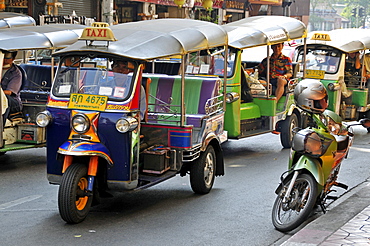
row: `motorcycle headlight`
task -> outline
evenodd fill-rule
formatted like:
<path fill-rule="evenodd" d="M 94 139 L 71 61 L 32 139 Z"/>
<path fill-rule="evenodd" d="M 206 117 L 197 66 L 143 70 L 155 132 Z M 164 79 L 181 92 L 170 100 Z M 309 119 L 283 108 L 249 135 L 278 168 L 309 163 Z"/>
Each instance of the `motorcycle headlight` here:
<path fill-rule="evenodd" d="M 330 133 L 331 131 L 331 133 L 336 135 L 340 135 L 342 129 L 342 125 L 337 123 L 332 119 L 329 116 L 328 119 L 328 124 L 327 126 Z"/>
<path fill-rule="evenodd" d="M 72 121 L 72 127 L 74 131 L 80 134 L 86 133 L 89 130 L 90 126 L 90 122 L 88 118 L 85 114 L 77 114 L 73 116 Z"/>
<path fill-rule="evenodd" d="M 299 131 L 294 135 L 292 143 L 292 147 L 295 151 L 302 152 L 313 155 L 322 155 L 323 149 L 323 147 L 321 139 L 319 135 L 314 131 L 310 129 L 304 129 Z"/>
<path fill-rule="evenodd" d="M 137 128 L 138 124 L 138 122 L 136 118 L 129 116 L 127 117 L 123 117 L 119 119 L 116 123 L 116 128 L 118 132 L 123 133 L 130 131 L 132 131 Z"/>
<path fill-rule="evenodd" d="M 45 111 L 38 113 L 36 117 L 36 124 L 41 127 L 46 127 L 51 121 L 52 117 L 50 112 L 48 111 Z"/>

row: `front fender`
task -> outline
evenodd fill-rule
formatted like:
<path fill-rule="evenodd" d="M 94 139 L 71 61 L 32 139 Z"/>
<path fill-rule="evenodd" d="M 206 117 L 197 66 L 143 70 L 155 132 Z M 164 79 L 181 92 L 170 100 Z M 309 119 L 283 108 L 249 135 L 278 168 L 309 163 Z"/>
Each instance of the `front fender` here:
<path fill-rule="evenodd" d="M 314 177 L 317 182 L 321 185 L 323 186 L 325 183 L 324 177 L 323 175 L 323 171 L 319 161 L 316 159 L 304 155 L 303 154 L 295 164 L 294 163 L 293 170 L 300 170 L 305 169 L 309 171 Z"/>
<path fill-rule="evenodd" d="M 103 158 L 107 161 L 109 165 L 113 165 L 113 162 L 110 156 L 110 154 L 107 148 L 102 144 L 98 142 L 90 142 L 77 140 L 68 140 L 61 145 L 58 150 L 58 153 L 63 155 L 78 156 L 98 156 Z"/>

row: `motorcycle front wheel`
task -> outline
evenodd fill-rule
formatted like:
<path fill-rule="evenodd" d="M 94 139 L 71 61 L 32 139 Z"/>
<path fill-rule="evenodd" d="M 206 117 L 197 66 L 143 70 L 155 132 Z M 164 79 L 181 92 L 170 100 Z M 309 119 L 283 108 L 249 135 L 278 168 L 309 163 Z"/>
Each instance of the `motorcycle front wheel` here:
<path fill-rule="evenodd" d="M 312 211 L 317 199 L 318 193 L 318 189 L 316 181 L 312 175 L 306 174 L 299 174 L 296 179 L 292 190 L 288 198 L 285 202 L 284 199 L 286 188 L 283 188 L 278 195 L 273 206 L 272 213 L 272 220 L 273 224 L 278 231 L 285 232 L 290 231 L 296 228 L 304 222 L 308 217 Z M 284 185 L 284 187 L 288 187 L 290 180 L 288 180 Z"/>
<path fill-rule="evenodd" d="M 88 184 L 87 173 L 87 169 L 86 165 L 76 163 L 69 166 L 64 174 L 63 174 L 61 183 L 59 188 L 58 199 L 58 205 L 60 214 L 63 220 L 69 223 L 74 224 L 82 222 L 86 217 L 90 209 L 93 198 L 92 194 L 89 196 L 86 195 L 86 191 Z"/>

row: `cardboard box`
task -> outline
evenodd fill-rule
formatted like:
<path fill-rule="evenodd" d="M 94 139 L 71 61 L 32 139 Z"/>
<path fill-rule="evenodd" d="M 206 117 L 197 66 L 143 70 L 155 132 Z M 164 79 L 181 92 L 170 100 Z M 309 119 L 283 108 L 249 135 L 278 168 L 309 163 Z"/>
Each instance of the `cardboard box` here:
<path fill-rule="evenodd" d="M 356 119 L 356 106 L 354 105 L 346 105 L 345 115 L 345 119 L 354 120 Z"/>
<path fill-rule="evenodd" d="M 144 160 L 143 171 L 144 172 L 146 173 L 161 174 L 170 169 L 169 162 L 170 157 L 169 156 L 169 150 L 167 149 L 154 148 L 150 148 L 148 149 L 143 151 Z"/>
<path fill-rule="evenodd" d="M 18 127 L 18 135 L 17 142 L 30 143 L 36 144 L 45 143 L 46 141 L 45 128 L 38 127 L 37 125 L 33 124 L 19 124 Z"/>
<path fill-rule="evenodd" d="M 163 13 L 158 13 L 158 18 L 169 18 L 169 13 L 167 12 L 161 12 Z"/>

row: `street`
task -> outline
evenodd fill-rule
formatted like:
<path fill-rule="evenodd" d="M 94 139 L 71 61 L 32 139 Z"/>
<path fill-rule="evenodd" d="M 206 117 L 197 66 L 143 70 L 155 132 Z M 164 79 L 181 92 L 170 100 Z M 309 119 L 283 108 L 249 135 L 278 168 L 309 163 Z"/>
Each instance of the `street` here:
<path fill-rule="evenodd" d="M 9 152 L 0 157 L 0 232 L 0 245 L 206 245 L 271 245 L 288 236 L 275 230 L 271 222 L 271 209 L 276 196 L 274 191 L 279 183 L 279 177 L 287 168 L 289 149 L 282 149 L 278 135 L 266 134 L 239 140 L 229 141 L 223 145 L 225 160 L 225 176 L 216 178 L 213 189 L 209 194 L 201 196 L 193 193 L 189 184 L 189 177 L 176 177 L 146 190 L 136 192 L 114 193 L 114 197 L 102 199 L 102 203 L 93 208 L 85 221 L 76 225 L 68 225 L 60 218 L 57 203 L 58 186 L 49 185 L 46 176 L 46 164 L 45 149 L 38 149 Z M 355 127 L 355 143 L 350 151 L 348 159 L 344 160 L 338 181 L 347 184 L 351 189 L 370 177 L 368 157 L 369 157 L 369 136 L 365 128 Z"/>

